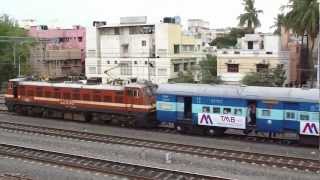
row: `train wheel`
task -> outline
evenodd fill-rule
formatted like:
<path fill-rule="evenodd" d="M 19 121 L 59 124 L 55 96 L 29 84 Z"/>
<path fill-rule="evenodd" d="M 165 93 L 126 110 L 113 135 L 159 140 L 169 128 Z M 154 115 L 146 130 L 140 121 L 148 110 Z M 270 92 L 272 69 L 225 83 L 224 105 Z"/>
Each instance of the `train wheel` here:
<path fill-rule="evenodd" d="M 210 136 L 219 136 L 223 135 L 226 129 L 224 128 L 215 127 L 211 127 L 206 129 L 206 134 Z"/>
<path fill-rule="evenodd" d="M 177 132 L 181 133 L 185 133 L 185 129 L 182 125 L 178 124 L 175 124 L 175 128 Z"/>

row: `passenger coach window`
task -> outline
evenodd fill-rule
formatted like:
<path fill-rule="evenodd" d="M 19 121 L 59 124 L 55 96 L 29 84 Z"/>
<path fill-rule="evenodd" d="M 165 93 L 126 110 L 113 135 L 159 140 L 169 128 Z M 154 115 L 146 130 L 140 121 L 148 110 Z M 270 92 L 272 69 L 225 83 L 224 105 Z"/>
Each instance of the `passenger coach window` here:
<path fill-rule="evenodd" d="M 202 108 L 202 112 L 205 113 L 210 113 L 210 108 L 206 106 Z"/>
<path fill-rule="evenodd" d="M 242 115 L 242 109 L 234 109 L 234 115 Z"/>
<path fill-rule="evenodd" d="M 300 116 L 300 120 L 309 120 L 309 115 L 306 113 L 301 113 Z"/>
<path fill-rule="evenodd" d="M 218 114 L 220 114 L 220 108 L 218 107 L 213 107 L 213 113 Z"/>
<path fill-rule="evenodd" d="M 295 113 L 293 112 L 286 112 L 286 119 L 295 119 Z"/>
<path fill-rule="evenodd" d="M 269 110 L 262 110 L 262 116 L 270 116 L 271 115 L 271 111 Z"/>
<path fill-rule="evenodd" d="M 231 108 L 224 108 L 223 110 L 223 114 L 230 114 L 231 112 Z"/>

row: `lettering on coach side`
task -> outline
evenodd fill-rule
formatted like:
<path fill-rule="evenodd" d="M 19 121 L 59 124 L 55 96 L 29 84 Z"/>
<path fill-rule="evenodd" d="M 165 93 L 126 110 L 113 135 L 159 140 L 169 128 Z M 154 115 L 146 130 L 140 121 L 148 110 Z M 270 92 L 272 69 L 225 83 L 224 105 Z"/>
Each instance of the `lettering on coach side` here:
<path fill-rule="evenodd" d="M 228 115 L 224 115 L 205 113 L 199 113 L 198 116 L 198 124 L 204 126 L 211 126 L 222 127 L 240 129 L 245 129 L 246 127 L 246 121 L 245 117 L 240 116 Z"/>
<path fill-rule="evenodd" d="M 300 122 L 300 134 L 307 135 L 319 136 L 319 123 L 313 122 L 302 122 L 304 121 Z"/>

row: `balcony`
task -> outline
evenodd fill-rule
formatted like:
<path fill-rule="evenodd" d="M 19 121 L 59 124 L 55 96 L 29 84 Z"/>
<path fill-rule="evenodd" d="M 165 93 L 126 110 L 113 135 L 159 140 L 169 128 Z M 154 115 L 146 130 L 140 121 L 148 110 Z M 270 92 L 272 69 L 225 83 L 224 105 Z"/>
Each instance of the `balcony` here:
<path fill-rule="evenodd" d="M 232 57 L 234 58 L 239 57 L 237 58 L 246 57 L 262 57 L 287 58 L 288 60 L 289 56 L 289 52 L 287 51 L 271 52 L 263 50 L 249 50 L 231 49 L 220 49 L 222 50 L 218 50 L 217 53 L 218 57 Z"/>

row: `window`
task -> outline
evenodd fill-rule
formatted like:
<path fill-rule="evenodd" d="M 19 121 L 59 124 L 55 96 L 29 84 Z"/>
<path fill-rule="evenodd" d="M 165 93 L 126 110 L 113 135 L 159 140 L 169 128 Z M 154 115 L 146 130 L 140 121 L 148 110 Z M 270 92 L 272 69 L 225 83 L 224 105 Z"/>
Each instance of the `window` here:
<path fill-rule="evenodd" d="M 139 95 L 139 90 L 133 89 L 129 89 L 128 92 L 128 96 L 133 96 L 138 97 Z"/>
<path fill-rule="evenodd" d="M 300 120 L 309 120 L 309 114 L 307 113 L 301 113 L 300 116 Z"/>
<path fill-rule="evenodd" d="M 286 119 L 295 119 L 295 113 L 293 112 L 286 112 Z"/>
<path fill-rule="evenodd" d="M 220 114 L 220 108 L 218 107 L 213 107 L 213 113 L 218 114 Z"/>
<path fill-rule="evenodd" d="M 259 72 L 264 72 L 268 70 L 268 66 L 270 65 L 267 64 L 257 64 L 256 67 L 256 71 Z"/>
<path fill-rule="evenodd" d="M 120 67 L 120 74 L 123 75 L 132 75 L 132 62 L 128 61 L 122 61 Z"/>
<path fill-rule="evenodd" d="M 248 41 L 248 49 L 253 49 L 253 41 Z"/>
<path fill-rule="evenodd" d="M 179 64 L 174 64 L 174 72 L 179 72 L 180 68 L 179 70 Z"/>
<path fill-rule="evenodd" d="M 134 61 L 135 66 L 137 64 L 139 63 L 136 61 Z"/>
<path fill-rule="evenodd" d="M 141 43 L 144 48 L 146 45 L 146 41 L 144 40 L 142 40 Z"/>
<path fill-rule="evenodd" d="M 223 114 L 230 114 L 231 112 L 231 108 L 224 108 L 223 110 Z"/>
<path fill-rule="evenodd" d="M 167 69 L 165 68 L 159 68 L 158 71 L 158 75 L 161 76 L 166 76 L 167 74 Z"/>
<path fill-rule="evenodd" d="M 120 35 L 120 31 L 119 27 L 115 27 L 117 28 L 114 28 L 114 35 Z"/>
<path fill-rule="evenodd" d="M 118 64 L 118 62 L 116 61 L 114 61 L 114 64 Z"/>
<path fill-rule="evenodd" d="M 78 41 L 81 42 L 82 42 L 83 38 L 82 37 L 78 37 Z"/>
<path fill-rule="evenodd" d="M 148 63 L 148 61 L 145 61 L 145 65 L 149 64 Z"/>
<path fill-rule="evenodd" d="M 242 113 L 242 109 L 234 109 L 234 115 L 240 115 L 241 117 Z"/>
<path fill-rule="evenodd" d="M 107 64 L 110 64 L 110 61 L 108 59 Z"/>
<path fill-rule="evenodd" d="M 89 67 L 89 74 L 96 74 L 96 67 Z"/>
<path fill-rule="evenodd" d="M 180 46 L 178 45 L 174 45 L 174 54 L 179 54 L 180 52 Z"/>
<path fill-rule="evenodd" d="M 202 109 L 202 112 L 205 113 L 210 113 L 210 108 L 208 106 L 204 106 Z"/>
<path fill-rule="evenodd" d="M 239 72 L 239 64 L 227 64 L 227 71 L 230 72 L 235 73 Z"/>
<path fill-rule="evenodd" d="M 184 71 L 187 71 L 188 69 L 188 63 L 184 63 Z"/>
<path fill-rule="evenodd" d="M 270 116 L 271 115 L 271 111 L 269 110 L 262 110 L 262 116 Z"/>

